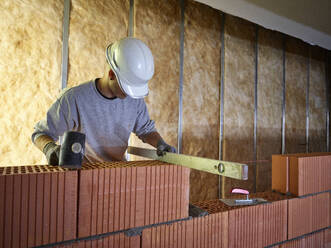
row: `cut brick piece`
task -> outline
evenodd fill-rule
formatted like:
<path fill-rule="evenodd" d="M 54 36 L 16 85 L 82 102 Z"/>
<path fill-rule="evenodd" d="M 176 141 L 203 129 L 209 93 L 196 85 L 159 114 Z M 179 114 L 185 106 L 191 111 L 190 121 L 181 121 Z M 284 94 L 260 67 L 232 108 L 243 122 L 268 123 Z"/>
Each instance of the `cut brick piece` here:
<path fill-rule="evenodd" d="M 303 198 L 296 198 L 288 200 L 288 239 L 296 238 L 297 237 L 329 226 L 329 222 L 330 194 L 327 192 L 320 194 L 311 196 Z"/>
<path fill-rule="evenodd" d="M 278 155 L 272 155 L 272 189 L 282 193 L 286 193 L 289 192 L 289 161 L 288 156 Z"/>
<path fill-rule="evenodd" d="M 1 232 L 0 241 L 0 247 L 32 247 L 76 238 L 76 228 L 77 186 L 77 172 L 64 169 L 59 167 L 43 166 L 23 166 L 19 167 L 5 167 L 0 172 L 0 193 L 3 200 L 0 204 L 0 228 Z M 58 180 L 59 175 L 67 177 L 66 183 L 67 187 L 65 189 L 59 185 Z M 58 197 L 58 191 L 61 191 L 62 197 Z M 67 216 L 60 215 L 67 212 Z M 62 233 L 58 239 L 57 234 Z M 61 223 L 57 217 L 63 221 Z"/>
<path fill-rule="evenodd" d="M 157 161 L 133 161 L 131 162 L 105 162 L 101 163 L 85 164 L 80 171 L 79 202 L 78 227 L 78 235 L 80 238 L 103 233 L 112 232 L 153 224 L 174 220 L 174 216 L 179 219 L 188 217 L 189 191 L 189 169 L 184 167 L 169 164 Z M 178 176 L 175 181 L 170 175 L 170 171 L 177 172 Z M 176 198 L 172 197 L 176 194 Z"/>

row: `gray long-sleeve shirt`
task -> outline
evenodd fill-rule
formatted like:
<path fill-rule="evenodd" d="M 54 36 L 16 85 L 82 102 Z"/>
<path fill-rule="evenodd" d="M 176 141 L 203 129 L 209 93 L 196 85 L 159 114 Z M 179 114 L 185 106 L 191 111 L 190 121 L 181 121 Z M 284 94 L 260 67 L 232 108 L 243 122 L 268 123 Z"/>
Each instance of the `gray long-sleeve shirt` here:
<path fill-rule="evenodd" d="M 144 99 L 134 99 L 128 96 L 123 99 L 116 98 L 114 99 L 108 99 L 101 95 L 97 89 L 94 80 L 66 90 L 48 110 L 46 119 L 38 122 L 35 126 L 32 136 L 32 142 L 41 135 L 47 135 L 56 141 L 62 136 L 65 131 L 78 131 L 86 134 L 85 153 L 85 159 L 90 162 L 105 161 L 124 160 L 124 155 L 128 145 L 129 137 L 132 131 L 139 137 L 145 134 L 156 131 L 154 122 L 150 119 Z"/>

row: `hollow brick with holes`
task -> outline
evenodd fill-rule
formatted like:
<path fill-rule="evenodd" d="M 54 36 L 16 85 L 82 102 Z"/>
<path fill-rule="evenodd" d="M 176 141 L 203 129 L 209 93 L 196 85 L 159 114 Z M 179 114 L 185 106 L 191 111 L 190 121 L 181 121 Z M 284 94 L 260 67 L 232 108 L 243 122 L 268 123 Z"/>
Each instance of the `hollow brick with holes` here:
<path fill-rule="evenodd" d="M 157 161 L 134 161 L 132 162 L 116 162 L 85 164 L 80 171 L 78 226 L 78 236 L 82 237 L 116 231 L 184 218 L 188 217 L 189 189 L 189 169 L 184 167 L 169 164 Z"/>
<path fill-rule="evenodd" d="M 0 247 L 30 247 L 68 240 L 76 238 L 77 195 L 77 171 L 69 171 L 60 167 L 44 166 L 18 166 L 14 167 L 3 167 L 0 171 Z"/>

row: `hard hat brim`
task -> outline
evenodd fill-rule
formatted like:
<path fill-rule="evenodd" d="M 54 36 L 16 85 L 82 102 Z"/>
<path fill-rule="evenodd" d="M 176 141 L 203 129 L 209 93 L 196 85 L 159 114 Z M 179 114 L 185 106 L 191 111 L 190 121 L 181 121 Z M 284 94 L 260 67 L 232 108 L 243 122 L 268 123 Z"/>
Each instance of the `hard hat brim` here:
<path fill-rule="evenodd" d="M 138 87 L 130 86 L 126 79 L 121 77 L 117 72 L 115 72 L 118 82 L 121 88 L 124 92 L 124 93 L 133 98 L 142 98 L 147 96 L 149 91 L 147 81 L 146 84 L 140 87 Z"/>
<path fill-rule="evenodd" d="M 126 80 L 123 76 L 122 78 L 119 72 L 118 73 L 118 68 L 114 62 L 110 51 L 112 44 L 110 44 L 106 49 L 106 57 L 109 64 L 111 68 L 115 74 L 117 81 L 122 91 L 127 95 L 133 98 L 142 98 L 147 96 L 149 91 L 148 84 L 147 84 L 148 81 L 145 82 L 147 83 L 143 85 L 139 87 L 135 86 L 131 86 L 128 80 Z"/>

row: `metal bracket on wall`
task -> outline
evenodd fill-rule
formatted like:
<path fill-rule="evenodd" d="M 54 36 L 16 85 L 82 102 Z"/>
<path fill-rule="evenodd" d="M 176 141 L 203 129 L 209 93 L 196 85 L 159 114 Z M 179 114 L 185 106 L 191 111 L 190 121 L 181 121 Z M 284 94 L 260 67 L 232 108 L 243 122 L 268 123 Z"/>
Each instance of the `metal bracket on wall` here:
<path fill-rule="evenodd" d="M 70 8 L 70 0 L 64 0 L 64 4 L 63 21 L 63 32 L 62 43 L 63 41 L 62 50 L 62 61 L 61 70 L 62 68 L 61 77 L 61 82 L 60 89 L 63 89 L 67 87 L 68 71 L 68 46 L 69 32 L 69 28 Z"/>
<path fill-rule="evenodd" d="M 165 152 L 163 156 L 157 156 L 156 150 L 143 148 L 134 147 L 128 146 L 128 153 L 135 155 L 140 156 L 173 164 L 184 166 L 189 168 L 207 172 L 210 173 L 241 180 L 248 180 L 248 166 L 245 164 L 236 163 L 199 157 L 180 154 Z"/>

